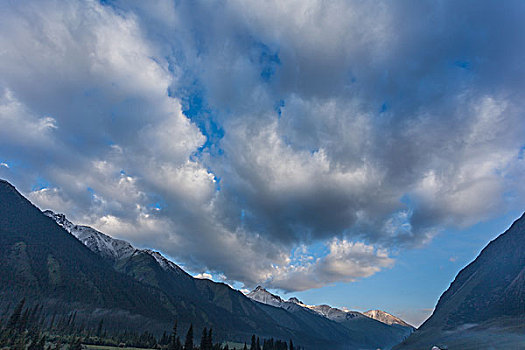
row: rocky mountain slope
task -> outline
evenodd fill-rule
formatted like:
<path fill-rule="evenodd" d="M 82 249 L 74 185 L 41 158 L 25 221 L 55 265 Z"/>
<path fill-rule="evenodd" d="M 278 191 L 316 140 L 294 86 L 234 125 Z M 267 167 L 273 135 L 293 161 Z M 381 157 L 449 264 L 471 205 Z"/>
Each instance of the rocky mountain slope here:
<path fill-rule="evenodd" d="M 66 313 L 76 310 L 79 318 L 88 323 L 104 318 L 106 323 L 117 326 L 124 320 L 129 327 L 137 327 L 141 325 L 155 329 L 170 325 L 173 321 L 173 314 L 170 310 L 174 308 L 176 301 L 163 294 L 159 289 L 150 287 L 113 270 L 105 260 L 92 252 L 75 238 L 56 224 L 17 192 L 15 188 L 5 181 L 0 180 L 0 301 L 3 308 L 16 303 L 23 297 L 27 298 L 28 303 L 39 303 L 44 305 L 49 312 Z M 92 314 L 97 308 L 99 311 L 96 317 Z"/>
<path fill-rule="evenodd" d="M 448 289 L 441 296 L 431 317 L 410 337 L 396 348 L 399 349 L 412 349 L 429 348 L 434 345 L 450 349 L 525 349 L 525 214 L 515 221 L 509 229 L 487 245 L 473 262 L 460 271 Z"/>
<path fill-rule="evenodd" d="M 217 288 L 229 288 L 224 285 L 205 280 L 194 279 L 175 264 L 167 259 L 159 253 L 148 249 L 137 249 L 127 242 L 113 238 L 87 226 L 76 225 L 68 220 L 64 215 L 47 210 L 44 214 L 56 221 L 62 227 L 76 237 L 90 249 L 110 262 L 116 270 L 127 274 L 143 282 L 160 288 L 169 293 L 181 296 L 181 291 L 187 291 L 183 296 L 198 296 L 205 285 L 206 293 L 205 299 L 211 299 L 225 307 L 230 304 L 231 300 L 226 302 L 216 295 L 221 293 Z M 291 298 L 286 301 L 259 286 L 247 296 L 253 300 L 258 301 L 257 305 L 268 316 L 278 324 L 297 331 L 307 330 L 314 333 L 321 333 L 327 343 L 339 338 L 349 348 L 372 348 L 390 346 L 400 341 L 405 335 L 405 331 L 394 331 L 375 322 L 368 321 L 359 312 L 347 312 L 324 305 L 320 306 L 307 306 L 296 298 Z M 341 324 L 345 319 L 361 316 L 364 322 L 355 322 L 349 327 Z M 157 276 L 151 272 L 152 266 L 147 265 L 152 265 L 163 270 L 161 274 Z M 374 334 L 373 337 L 362 335 L 365 333 Z M 155 264 L 150 257 L 154 258 Z"/>
<path fill-rule="evenodd" d="M 115 263 L 129 259 L 135 255 L 144 254 L 151 256 L 159 265 L 163 269 L 167 271 L 169 270 L 181 274 L 187 274 L 184 270 L 158 252 L 148 249 L 138 249 L 132 246 L 129 242 L 113 238 L 88 226 L 76 225 L 67 219 L 64 214 L 57 214 L 50 210 L 45 210 L 43 213 L 54 220 L 68 232 L 74 236 L 95 253 Z"/>

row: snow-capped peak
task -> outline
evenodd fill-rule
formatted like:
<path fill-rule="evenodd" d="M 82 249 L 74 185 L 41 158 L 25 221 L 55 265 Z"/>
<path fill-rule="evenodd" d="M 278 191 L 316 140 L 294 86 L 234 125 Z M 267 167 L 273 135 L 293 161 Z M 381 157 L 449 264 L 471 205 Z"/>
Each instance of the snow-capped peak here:
<path fill-rule="evenodd" d="M 306 305 L 301 301 L 297 298 L 296 297 L 292 297 L 288 299 L 287 302 L 296 304 L 300 306 L 306 307 Z"/>
<path fill-rule="evenodd" d="M 183 270 L 177 265 L 171 261 L 169 260 L 161 254 L 159 252 L 148 249 L 142 249 L 144 250 L 140 250 L 152 256 L 157 262 L 164 270 L 170 270 L 168 269 L 179 271 L 177 272 L 182 272 Z"/>
<path fill-rule="evenodd" d="M 128 258 L 135 254 L 142 252 L 153 257 L 162 269 L 167 270 L 173 270 L 180 273 L 184 273 L 181 268 L 158 252 L 148 249 L 138 249 L 132 246 L 129 242 L 111 237 L 88 226 L 75 225 L 66 218 L 64 214 L 57 214 L 50 210 L 42 212 L 47 216 L 53 219 L 68 232 L 78 239 L 92 251 L 104 257 L 113 261 L 117 261 Z"/>
<path fill-rule="evenodd" d="M 401 320 L 401 319 L 386 312 L 381 310 L 370 310 L 366 312 L 365 311 L 364 315 L 381 322 L 390 325 L 396 324 L 401 326 L 413 328 L 414 327 Z"/>
<path fill-rule="evenodd" d="M 113 238 L 87 226 L 76 225 L 67 219 L 64 214 L 57 214 L 49 210 L 42 212 L 47 216 L 53 219 L 68 232 L 78 239 L 92 251 L 106 258 L 116 261 L 130 256 L 134 254 L 136 250 L 131 244 L 125 241 Z"/>
<path fill-rule="evenodd" d="M 315 306 L 308 306 L 308 308 L 325 317 L 334 321 L 339 322 L 357 317 L 364 317 L 360 312 L 355 311 L 343 310 L 326 305 L 317 305 Z"/>
<path fill-rule="evenodd" d="M 334 321 L 339 322 L 356 317 L 364 317 L 361 313 L 354 311 L 345 311 L 326 305 L 313 306 L 305 304 L 296 297 L 292 297 L 285 301 L 280 297 L 269 292 L 261 286 L 258 286 L 251 292 L 247 294 L 248 297 L 261 303 L 277 307 L 279 307 L 292 312 L 300 310 L 307 310 L 327 318 Z"/>
<path fill-rule="evenodd" d="M 56 221 L 56 222 L 70 233 L 71 233 L 72 228 L 73 229 L 75 225 L 67 219 L 65 215 L 64 214 L 56 213 L 50 210 L 46 210 L 42 213 L 44 214 L 49 217 L 50 217 Z"/>
<path fill-rule="evenodd" d="M 253 291 L 247 294 L 248 297 L 252 299 L 261 303 L 277 307 L 281 307 L 284 302 L 280 297 L 269 292 L 261 286 L 257 286 Z"/>

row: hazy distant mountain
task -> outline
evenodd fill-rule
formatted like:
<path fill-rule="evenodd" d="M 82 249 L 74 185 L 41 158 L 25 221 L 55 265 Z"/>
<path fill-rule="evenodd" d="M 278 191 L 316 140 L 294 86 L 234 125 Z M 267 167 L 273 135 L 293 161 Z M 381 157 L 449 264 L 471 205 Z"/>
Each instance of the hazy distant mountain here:
<path fill-rule="evenodd" d="M 364 315 L 389 325 L 394 325 L 394 324 L 406 327 L 410 327 L 412 328 L 414 327 L 410 325 L 401 319 L 386 312 L 381 310 L 370 310 L 368 311 L 363 313 Z"/>
<path fill-rule="evenodd" d="M 314 306 L 307 306 L 312 310 L 328 318 L 337 322 L 341 322 L 359 317 L 363 317 L 363 314 L 357 311 L 346 311 L 336 308 L 334 308 L 328 305 L 318 305 Z"/>
<path fill-rule="evenodd" d="M 521 218 L 515 221 L 509 229 L 487 245 L 475 260 L 462 270 L 440 298 L 432 315 L 414 334 L 395 349 L 424 349 L 436 345 L 442 348 L 455 349 L 525 349 L 525 213 Z"/>
<path fill-rule="evenodd" d="M 251 292 L 247 296 L 261 303 L 284 309 L 295 314 L 301 314 L 306 316 L 314 314 L 335 322 L 344 327 L 354 342 L 376 349 L 377 348 L 388 349 L 399 343 L 399 341 L 408 337 L 414 328 L 403 321 L 385 312 L 377 310 L 377 315 L 383 315 L 382 320 L 376 320 L 357 311 L 347 311 L 335 308 L 328 305 L 318 305 L 316 306 L 306 305 L 294 296 L 286 301 L 280 297 L 271 293 L 259 285 Z M 395 318 L 396 322 L 392 322 Z"/>

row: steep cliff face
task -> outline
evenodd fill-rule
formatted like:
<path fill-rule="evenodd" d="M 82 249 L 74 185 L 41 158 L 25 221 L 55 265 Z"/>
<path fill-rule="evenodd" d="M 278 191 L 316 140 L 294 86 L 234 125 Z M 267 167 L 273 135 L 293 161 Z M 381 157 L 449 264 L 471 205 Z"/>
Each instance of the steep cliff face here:
<path fill-rule="evenodd" d="M 440 298 L 433 314 L 413 335 L 400 345 L 398 349 L 411 349 L 432 343 L 453 344 L 457 343 L 467 349 L 472 342 L 472 348 L 503 348 L 507 346 L 514 348 L 516 340 L 525 344 L 525 214 L 515 221 L 509 229 L 487 245 L 475 260 L 461 271 Z M 502 341 L 510 345 L 502 345 Z"/>

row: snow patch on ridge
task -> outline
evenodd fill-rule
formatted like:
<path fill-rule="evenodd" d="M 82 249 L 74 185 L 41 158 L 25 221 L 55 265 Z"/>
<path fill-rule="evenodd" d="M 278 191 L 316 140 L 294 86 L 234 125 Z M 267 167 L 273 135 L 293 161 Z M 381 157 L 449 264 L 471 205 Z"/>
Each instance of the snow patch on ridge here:
<path fill-rule="evenodd" d="M 253 300 L 257 301 L 264 304 L 273 306 L 278 307 L 282 307 L 283 303 L 285 303 L 283 299 L 278 296 L 273 294 L 269 292 L 261 286 L 257 286 L 253 291 L 247 294 L 247 296 Z"/>
<path fill-rule="evenodd" d="M 257 286 L 255 289 L 246 295 L 253 300 L 264 304 L 282 308 L 292 312 L 299 309 L 299 308 L 308 310 L 336 322 L 343 322 L 350 319 L 366 317 L 372 318 L 380 322 L 390 325 L 397 324 L 405 327 L 414 328 L 402 320 L 392 315 L 380 310 L 372 310 L 365 313 L 349 310 L 343 310 L 326 305 L 306 305 L 296 297 L 292 297 L 285 301 L 277 295 L 271 293 L 261 286 Z"/>
<path fill-rule="evenodd" d="M 76 225 L 67 219 L 64 214 L 57 214 L 50 210 L 42 212 L 47 216 L 55 220 L 59 226 L 63 227 L 67 231 L 78 239 L 92 251 L 114 262 L 128 258 L 138 253 L 144 253 L 149 255 L 154 258 L 161 268 L 166 271 L 171 270 L 180 273 L 185 273 L 181 268 L 158 252 L 150 249 L 137 249 L 128 242 L 123 240 L 113 238 L 88 226 Z"/>
<path fill-rule="evenodd" d="M 366 316 L 386 324 L 391 325 L 395 324 L 400 325 L 405 327 L 414 328 L 414 327 L 397 317 L 390 314 L 384 311 L 380 310 L 370 310 L 362 314 Z"/>

